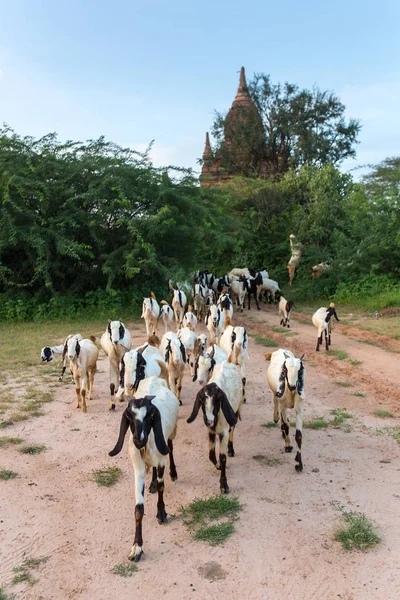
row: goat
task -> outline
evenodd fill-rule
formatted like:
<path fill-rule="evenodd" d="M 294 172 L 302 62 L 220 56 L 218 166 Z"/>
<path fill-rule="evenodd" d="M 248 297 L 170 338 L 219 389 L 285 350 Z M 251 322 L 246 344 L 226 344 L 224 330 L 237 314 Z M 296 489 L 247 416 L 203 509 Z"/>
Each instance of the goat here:
<path fill-rule="evenodd" d="M 142 313 L 141 318 L 144 318 L 146 327 L 146 332 L 148 336 L 152 335 L 157 335 L 158 324 L 158 320 L 160 313 L 160 308 L 155 296 L 152 291 L 149 298 L 144 298 L 142 308 Z"/>
<path fill-rule="evenodd" d="M 168 372 L 167 367 L 158 349 L 148 342 L 143 345 L 126 353 L 122 360 L 124 364 L 125 376 L 124 386 L 126 396 L 132 395 L 132 392 L 136 392 L 141 381 L 152 376 L 158 377 L 168 382 Z"/>
<path fill-rule="evenodd" d="M 229 275 L 238 277 L 238 278 L 242 276 L 249 277 L 250 275 L 249 269 L 247 268 L 235 268 L 230 271 Z"/>
<path fill-rule="evenodd" d="M 204 421 L 209 430 L 209 459 L 220 471 L 220 490 L 224 493 L 229 493 L 229 489 L 226 474 L 226 453 L 233 458 L 235 454 L 233 444 L 234 429 L 240 414 L 240 408 L 242 400 L 242 393 L 240 383 L 240 370 L 238 366 L 230 362 L 231 358 L 214 367 L 214 371 L 209 383 L 197 393 L 192 412 L 187 422 L 191 424 L 196 418 L 201 407 Z M 217 463 L 215 448 L 216 435 L 219 435 L 219 460 Z"/>
<path fill-rule="evenodd" d="M 219 344 L 221 348 L 229 357 L 234 350 L 237 354 L 237 362 L 240 366 L 242 380 L 243 398 L 243 402 L 246 402 L 245 390 L 246 386 L 246 369 L 245 362 L 249 359 L 248 348 L 248 337 L 246 329 L 243 327 L 239 327 L 227 326 L 222 336 L 221 336 Z"/>
<path fill-rule="evenodd" d="M 100 344 L 109 359 L 110 395 L 110 405 L 109 410 L 115 410 L 115 392 L 117 388 L 117 395 L 122 402 L 123 398 L 124 362 L 121 363 L 125 353 L 131 349 L 131 337 L 129 332 L 121 321 L 113 321 L 109 320 L 107 327 L 101 338 Z M 121 380 L 120 388 L 118 389 L 118 385 Z"/>
<path fill-rule="evenodd" d="M 193 295 L 194 301 L 193 299 L 194 308 L 197 317 L 200 321 L 205 315 L 206 297 L 208 291 L 208 287 L 203 285 L 200 283 L 196 283 L 194 286 Z"/>
<path fill-rule="evenodd" d="M 61 361 L 63 366 L 61 372 L 58 379 L 60 383 L 63 379 L 68 362 L 67 351 L 67 342 L 71 337 L 75 337 L 80 340 L 84 338 L 79 334 L 69 334 L 62 345 L 52 347 L 48 346 L 43 347 L 41 351 L 41 356 L 42 362 L 51 362 L 54 358 L 54 354 L 61 354 L 62 356 Z"/>
<path fill-rule="evenodd" d="M 192 311 L 192 306 L 190 305 L 189 304 L 188 309 L 183 318 L 183 327 L 187 327 L 193 331 L 195 331 L 197 324 L 197 318 Z"/>
<path fill-rule="evenodd" d="M 281 326 L 290 328 L 290 317 L 291 311 L 295 303 L 291 300 L 287 301 L 283 296 L 281 296 L 278 307 L 279 309 L 279 316 L 283 315 L 282 316 L 280 323 Z"/>
<path fill-rule="evenodd" d="M 193 356 L 195 348 L 197 341 L 197 337 L 193 331 L 188 327 L 184 327 L 177 332 L 178 339 L 183 343 L 185 350 L 186 357 L 186 361 L 189 365 L 191 374 L 193 375 L 194 361 Z"/>
<path fill-rule="evenodd" d="M 198 381 L 201 386 L 205 385 L 211 377 L 216 364 L 220 364 L 228 358 L 227 354 L 217 345 L 213 344 L 205 353 L 196 359 L 194 367 L 193 382 Z"/>
<path fill-rule="evenodd" d="M 224 312 L 216 305 L 214 304 L 210 306 L 208 311 L 206 315 L 205 324 L 210 334 L 212 340 L 218 343 L 221 336 L 225 328 L 226 319 Z"/>
<path fill-rule="evenodd" d="M 167 366 L 169 387 L 176 395 L 179 401 L 179 404 L 182 405 L 180 398 L 182 386 L 182 381 L 185 369 L 186 359 L 186 354 L 185 347 L 176 334 L 172 331 L 165 333 L 161 341 L 160 348 L 161 357 L 163 357 Z"/>
<path fill-rule="evenodd" d="M 174 314 L 172 309 L 169 305 L 165 300 L 161 300 L 161 307 L 159 317 L 163 323 L 165 329 L 165 333 L 171 329 L 171 326 L 174 318 Z"/>
<path fill-rule="evenodd" d="M 134 542 L 129 557 L 131 561 L 139 562 L 143 551 L 142 523 L 144 512 L 144 493 L 146 469 L 153 468 L 152 484 L 157 482 L 158 497 L 156 518 L 159 524 L 166 523 L 167 517 L 163 495 L 164 491 L 164 472 L 168 454 L 169 456 L 170 476 L 172 481 L 177 481 L 177 473 L 173 455 L 173 443 L 176 433 L 179 405 L 176 397 L 168 388 L 164 381 L 156 377 L 151 377 L 141 382 L 137 391 L 135 398 L 130 400 L 127 407 L 122 416 L 118 441 L 108 456 L 116 456 L 122 449 L 126 433 L 130 428 L 129 445 L 129 452 L 134 472 L 135 484 L 135 520 L 136 524 Z"/>
<path fill-rule="evenodd" d="M 262 285 L 263 281 L 263 276 L 261 272 L 258 272 L 253 275 L 253 274 L 248 278 L 244 278 L 244 285 L 245 285 L 248 298 L 248 311 L 251 308 L 250 304 L 251 296 L 255 296 L 254 297 L 256 304 L 257 310 L 260 310 L 258 299 L 257 286 Z M 267 273 L 264 270 L 263 273 Z"/>
<path fill-rule="evenodd" d="M 328 271 L 332 268 L 331 265 L 325 262 L 323 262 L 311 267 L 310 266 L 312 278 L 314 279 L 318 278 L 324 273 Z"/>
<path fill-rule="evenodd" d="M 295 237 L 292 233 L 289 237 L 291 249 L 292 254 L 287 266 L 289 275 L 289 282 L 291 286 L 295 275 L 295 269 L 299 264 L 301 259 L 302 253 L 302 243 L 294 243 Z"/>
<path fill-rule="evenodd" d="M 176 328 L 177 330 L 181 328 L 183 323 L 183 319 L 187 302 L 186 295 L 182 290 L 178 289 L 173 289 L 173 298 L 171 304 L 174 312 L 176 323 Z"/>
<path fill-rule="evenodd" d="M 205 351 L 208 345 L 208 337 L 204 334 L 200 334 L 197 338 L 197 339 L 193 352 L 193 359 L 194 363 L 195 363 L 198 357 L 204 354 Z"/>
<path fill-rule="evenodd" d="M 225 319 L 229 318 L 230 319 L 232 318 L 233 314 L 233 307 L 232 302 L 230 296 L 228 292 L 222 292 L 217 302 L 217 306 L 221 309 L 222 309 L 225 315 Z"/>
<path fill-rule="evenodd" d="M 262 278 L 262 283 L 259 285 L 257 285 L 257 293 L 259 296 L 259 301 L 262 291 L 266 291 L 271 298 L 273 303 L 281 296 L 281 291 L 278 283 L 272 279 L 266 278 Z"/>
<path fill-rule="evenodd" d="M 224 290 L 229 291 L 230 287 L 230 281 L 228 275 L 224 275 L 223 277 L 217 278 L 215 286 L 215 281 L 212 287 L 215 292 L 217 292 L 217 294 L 221 294 Z"/>
<path fill-rule="evenodd" d="M 282 436 L 285 441 L 285 452 L 292 452 L 293 448 L 289 434 L 289 421 L 287 417 L 287 409 L 296 409 L 296 428 L 295 439 L 297 446 L 297 451 L 295 460 L 298 464 L 295 467 L 297 471 L 303 471 L 303 466 L 301 452 L 302 445 L 303 401 L 305 398 L 304 388 L 305 376 L 305 369 L 302 361 L 304 354 L 300 358 L 296 358 L 292 352 L 288 350 L 280 349 L 272 353 L 266 353 L 265 358 L 271 362 L 267 371 L 267 380 L 274 397 L 274 404 L 273 419 L 276 424 L 279 419 L 279 411 L 281 416 L 281 426 Z"/>
<path fill-rule="evenodd" d="M 77 399 L 77 404 L 76 408 L 82 407 L 82 412 L 87 413 L 86 394 L 88 394 L 88 400 L 92 399 L 94 376 L 96 372 L 96 367 L 99 351 L 94 343 L 95 339 L 92 335 L 90 339 L 83 339 L 79 340 L 77 336 L 72 336 L 67 343 L 67 354 L 70 361 L 70 368 L 72 372 L 75 384 L 75 388 Z"/>
<path fill-rule="evenodd" d="M 333 315 L 338 322 L 339 320 L 336 311 L 334 303 L 331 303 L 329 308 L 323 307 L 319 308 L 312 316 L 312 321 L 314 325 L 318 330 L 318 337 L 317 342 L 316 351 L 319 351 L 319 347 L 322 342 L 323 338 L 323 334 L 325 331 L 325 340 L 326 350 L 328 351 L 331 344 L 331 334 L 332 326 L 330 320 Z"/>

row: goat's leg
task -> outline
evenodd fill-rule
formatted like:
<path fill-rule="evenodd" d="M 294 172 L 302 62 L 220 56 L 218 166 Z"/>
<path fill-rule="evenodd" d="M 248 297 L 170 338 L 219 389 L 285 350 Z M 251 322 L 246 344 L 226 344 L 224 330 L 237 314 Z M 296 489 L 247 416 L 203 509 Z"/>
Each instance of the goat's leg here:
<path fill-rule="evenodd" d="M 58 381 L 61 382 L 62 382 L 64 374 L 66 369 L 66 365 L 63 365 L 60 376 L 59 377 Z"/>
<path fill-rule="evenodd" d="M 117 389 L 118 385 L 118 365 L 114 364 L 114 360 L 112 361 L 110 357 L 110 372 L 109 370 L 110 376 L 110 401 L 109 410 L 115 410 L 115 390 Z"/>
<path fill-rule="evenodd" d="M 228 450 L 227 452 L 229 457 L 234 457 L 235 455 L 233 444 L 233 439 L 234 431 L 235 427 L 234 426 L 229 429 L 228 442 Z"/>
<path fill-rule="evenodd" d="M 242 391 L 243 403 L 246 403 L 246 381 L 247 381 L 245 376 L 243 377 L 242 378 Z"/>
<path fill-rule="evenodd" d="M 219 465 L 218 465 L 216 457 L 215 446 L 216 434 L 213 432 L 209 431 L 209 459 L 214 465 L 218 469 L 219 469 Z"/>
<path fill-rule="evenodd" d="M 275 395 L 274 397 L 274 402 L 273 419 L 274 423 L 278 423 L 279 419 L 279 400 Z"/>
<path fill-rule="evenodd" d="M 125 364 L 123 356 L 119 364 L 119 387 L 116 396 L 118 398 L 120 402 L 124 402 L 124 391 L 125 369 Z"/>
<path fill-rule="evenodd" d="M 176 395 L 179 401 L 179 404 L 181 407 L 182 403 L 182 402 L 180 398 L 181 394 L 182 386 L 183 373 L 180 375 L 179 375 L 175 381 L 176 383 Z"/>
<path fill-rule="evenodd" d="M 173 455 L 173 443 L 171 439 L 169 439 L 168 442 L 169 454 L 170 476 L 172 481 L 176 481 L 178 477 L 177 470 L 176 472 L 176 467 Z"/>
<path fill-rule="evenodd" d="M 226 460 L 227 460 L 226 456 L 228 437 L 224 433 L 220 433 L 219 436 L 220 443 L 219 450 L 219 460 L 221 473 L 220 476 L 220 488 L 221 492 L 226 494 L 230 492 L 228 485 L 226 475 Z"/>
<path fill-rule="evenodd" d="M 149 488 L 149 492 L 153 494 L 156 493 L 157 489 L 157 469 L 158 468 L 154 467 L 152 469 L 152 479 Z"/>
<path fill-rule="evenodd" d="M 285 452 L 292 452 L 293 448 L 293 446 L 291 446 L 291 440 L 289 434 L 289 423 L 287 417 L 287 411 L 286 407 L 281 407 L 281 426 L 282 436 L 285 441 Z"/>
<path fill-rule="evenodd" d="M 323 335 L 322 332 L 320 336 L 318 336 L 317 341 L 316 351 L 319 351 L 319 346 L 322 345 L 323 341 Z"/>
<path fill-rule="evenodd" d="M 302 445 L 302 436 L 303 414 L 303 399 L 296 395 L 295 405 L 296 413 L 296 428 L 295 439 L 297 447 L 297 452 L 295 458 L 295 462 L 299 463 L 295 467 L 296 471 L 300 472 L 303 470 L 303 466 L 301 453 Z"/>
<path fill-rule="evenodd" d="M 329 340 L 327 331 L 325 328 L 325 341 L 326 349 L 328 352 L 329 348 Z"/>
<path fill-rule="evenodd" d="M 143 461 L 140 461 L 140 465 L 137 465 L 134 471 L 135 483 L 135 496 L 136 500 L 135 511 L 135 532 L 134 543 L 128 558 L 131 560 L 137 562 L 139 561 L 143 552 L 142 522 L 144 511 L 144 496 L 145 474 L 145 465 Z"/>
<path fill-rule="evenodd" d="M 88 374 L 88 380 L 89 384 L 88 395 L 89 400 L 92 400 L 93 394 L 93 388 L 95 372 L 95 369 L 91 369 Z"/>
<path fill-rule="evenodd" d="M 157 489 L 158 493 L 157 512 L 156 516 L 159 524 L 166 523 L 167 521 L 167 514 L 165 510 L 165 505 L 163 497 L 164 489 L 164 476 L 165 466 L 159 466 L 157 470 Z"/>
<path fill-rule="evenodd" d="M 254 294 L 255 298 L 255 299 L 257 310 L 261 310 L 260 309 L 259 303 L 257 297 L 257 292 Z"/>

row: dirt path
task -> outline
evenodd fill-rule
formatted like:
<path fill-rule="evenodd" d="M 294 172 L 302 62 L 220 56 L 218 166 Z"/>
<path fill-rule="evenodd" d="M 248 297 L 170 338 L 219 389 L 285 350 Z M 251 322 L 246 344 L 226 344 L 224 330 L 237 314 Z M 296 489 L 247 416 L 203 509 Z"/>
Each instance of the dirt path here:
<path fill-rule="evenodd" d="M 300 335 L 287 338 L 270 330 L 279 323 L 275 313 L 268 311 L 246 313 L 241 319 L 251 332 L 275 338 L 298 353 L 305 351 L 307 369 L 305 419 L 330 414 L 331 407 L 346 406 L 354 416 L 350 433 L 340 429 L 304 430 L 303 474 L 294 470 L 294 455 L 285 454 L 279 430 L 261 427 L 272 418 L 272 397 L 266 385 L 264 352 L 268 350 L 251 339 L 247 401 L 235 434 L 236 457 L 228 460 L 228 481 L 233 495 L 238 495 L 244 507 L 234 533 L 222 546 L 213 547 L 192 540 L 180 518 L 160 527 L 156 520 L 156 497 L 145 492 L 144 555 L 133 578 L 125 579 L 109 573 L 112 566 L 125 561 L 134 537 L 134 494 L 131 467 L 126 448 L 114 460 L 107 456 L 116 441 L 123 405 L 118 405 L 116 413 L 108 413 L 108 363 L 102 358 L 95 381 L 95 397 L 85 415 L 74 409 L 74 388 L 64 384 L 44 417 L 14 426 L 6 435 L 20 435 L 34 444 L 45 443 L 48 449 L 44 454 L 26 457 L 13 449 L 1 449 L 2 465 L 21 473 L 19 479 L 0 483 L 0 582 L 9 586 L 13 568 L 29 557 L 50 556 L 49 561 L 33 574 L 39 581 L 31 588 L 22 583 L 15 588 L 18 599 L 41 600 L 105 600 L 138 597 L 142 600 L 205 598 L 320 600 L 398 599 L 400 595 L 400 447 L 391 437 L 375 435 L 368 425 L 388 425 L 371 414 L 379 401 L 385 407 L 399 409 L 397 393 L 381 392 L 398 387 L 400 356 L 350 339 L 335 328 L 332 347 L 348 351 L 350 358 L 363 361 L 357 367 L 315 351 L 315 328 L 294 322 L 292 330 Z M 200 417 L 191 426 L 186 423 L 199 385 L 186 376 L 184 382 L 175 454 L 179 478 L 175 484 L 166 478 L 165 502 L 168 514 L 179 514 L 179 507 L 198 497 L 207 497 L 219 492 L 219 476 L 208 460 L 206 429 Z M 383 540 L 379 548 L 368 553 L 346 553 L 331 537 L 341 515 L 330 506 L 333 500 L 365 513 L 380 525 Z M 99 488 L 90 479 L 92 469 L 117 464 L 123 471 L 122 480 L 112 488 Z M 256 453 L 280 459 L 283 463 L 267 468 L 252 458 Z M 144 327 L 131 326 L 134 343 L 144 342 Z M 333 380 L 351 381 L 355 388 L 340 388 Z M 351 396 L 355 389 L 366 394 L 366 398 Z"/>

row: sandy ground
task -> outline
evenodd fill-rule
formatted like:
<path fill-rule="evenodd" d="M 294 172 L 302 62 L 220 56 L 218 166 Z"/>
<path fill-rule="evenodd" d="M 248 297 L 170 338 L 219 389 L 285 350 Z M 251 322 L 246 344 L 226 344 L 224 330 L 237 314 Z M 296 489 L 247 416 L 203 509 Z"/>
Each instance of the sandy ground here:
<path fill-rule="evenodd" d="M 112 566 L 126 561 L 134 536 L 134 493 L 131 467 L 126 446 L 116 458 L 107 457 L 117 438 L 123 405 L 118 403 L 116 413 L 108 412 L 108 364 L 102 353 L 95 381 L 95 397 L 84 414 L 74 408 L 74 386 L 61 384 L 54 402 L 46 406 L 46 416 L 13 426 L 4 435 L 21 435 L 27 442 L 47 444 L 47 452 L 36 456 L 24 456 L 13 448 L 1 449 L 2 464 L 20 473 L 20 478 L 0 483 L 0 581 L 21 600 L 89 600 L 175 598 L 291 599 L 394 600 L 400 598 L 400 446 L 388 435 L 376 435 L 375 428 L 399 424 L 399 419 L 381 420 L 372 415 L 377 406 L 400 413 L 400 355 L 357 341 L 365 332 L 334 325 L 333 348 L 346 350 L 352 359 L 363 361 L 358 367 L 315 351 L 316 333 L 314 327 L 294 321 L 291 330 L 299 334 L 288 338 L 270 331 L 280 323 L 273 307 L 236 316 L 235 324 L 244 323 L 250 332 L 274 338 L 283 346 L 307 355 L 305 419 L 329 414 L 333 407 L 346 407 L 353 415 L 350 433 L 338 428 L 303 431 L 303 473 L 294 472 L 294 454 L 285 454 L 279 429 L 268 429 L 261 426 L 272 419 L 272 396 L 266 384 L 265 348 L 250 340 L 247 401 L 235 433 L 235 458 L 228 458 L 228 480 L 232 495 L 238 495 L 244 507 L 234 533 L 222 546 L 213 547 L 192 540 L 180 518 L 160 527 L 156 520 L 156 495 L 145 494 L 144 555 L 133 577 L 126 579 L 110 573 Z M 177 515 L 181 506 L 199 497 L 208 497 L 219 492 L 219 474 L 208 460 L 207 431 L 200 417 L 191 426 L 186 423 L 199 385 L 185 375 L 175 452 L 179 480 L 174 483 L 166 476 L 165 502 L 168 514 Z M 342 517 L 331 505 L 332 500 L 365 513 L 379 525 L 383 541 L 379 547 L 367 553 L 347 553 L 331 537 Z M 29 557 L 50 556 L 49 561 L 33 573 L 37 585 L 10 586 L 13 568 Z M 124 476 L 113 488 L 99 488 L 91 479 L 92 469 L 113 465 L 121 467 Z M 258 453 L 281 459 L 283 463 L 269 468 L 251 458 Z M 130 327 L 134 345 L 145 341 L 144 328 L 135 324 Z M 352 382 L 352 388 L 337 387 L 335 380 Z M 356 392 L 367 394 L 365 398 L 350 395 Z"/>

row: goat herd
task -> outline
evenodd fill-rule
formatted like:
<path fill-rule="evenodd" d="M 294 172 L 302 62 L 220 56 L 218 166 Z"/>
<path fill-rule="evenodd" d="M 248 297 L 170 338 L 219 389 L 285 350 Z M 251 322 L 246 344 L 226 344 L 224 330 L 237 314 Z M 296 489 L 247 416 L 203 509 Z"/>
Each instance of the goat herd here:
<path fill-rule="evenodd" d="M 110 374 L 110 410 L 115 410 L 115 398 L 128 401 L 122 416 L 117 443 L 109 455 L 114 456 L 121 452 L 126 434 L 130 429 L 129 450 L 135 477 L 135 539 L 129 558 L 138 562 L 143 552 L 142 523 L 144 511 L 145 470 L 152 468 L 151 493 L 158 492 L 157 519 L 160 524 L 167 521 L 164 500 L 164 473 L 168 456 L 170 477 L 175 482 L 177 475 L 173 453 L 173 442 L 176 432 L 183 378 L 187 365 L 193 381 L 198 381 L 201 387 L 196 396 L 192 412 L 187 422 L 192 424 L 201 409 L 208 432 L 210 460 L 220 472 L 220 489 L 222 493 L 229 493 L 226 471 L 227 456 L 234 456 L 233 437 L 242 403 L 246 402 L 246 363 L 249 359 L 246 328 L 232 325 L 234 299 L 242 312 L 246 297 L 254 296 L 257 305 L 263 294 L 279 304 L 280 325 L 290 327 L 290 314 L 294 303 L 282 297 L 278 284 L 269 278 L 266 270 L 235 269 L 220 279 L 205 271 L 195 273 L 190 292 L 193 297 L 193 307 L 187 303 L 188 290 L 183 285 L 170 287 L 172 294 L 171 307 L 164 301 L 159 305 L 153 293 L 143 300 L 143 317 L 146 325 L 147 343 L 132 350 L 130 333 L 121 321 L 109 321 L 101 340 L 101 347 L 109 358 Z M 292 451 L 287 409 L 296 409 L 296 471 L 303 471 L 301 451 L 305 370 L 302 360 L 286 349 L 280 349 L 265 356 L 268 361 L 267 380 L 274 399 L 273 419 L 277 423 L 280 417 L 286 453 Z M 76 389 L 77 407 L 87 412 L 86 397 L 91 398 L 99 351 L 93 337 L 84 340 L 80 334 L 70 334 L 62 345 L 42 348 L 41 361 L 51 361 L 55 354 L 62 354 L 62 370 L 59 379 L 63 378 L 68 361 Z M 331 340 L 331 317 L 338 319 L 333 304 L 328 308 L 322 307 L 312 316 L 313 323 L 318 329 L 317 351 L 325 331 L 326 350 Z M 197 322 L 204 319 L 209 335 L 195 335 Z M 157 332 L 160 320 L 164 324 L 165 332 L 160 342 Z M 219 454 L 217 459 L 215 446 L 217 435 L 219 439 Z M 172 331 L 174 319 L 177 331 Z"/>

